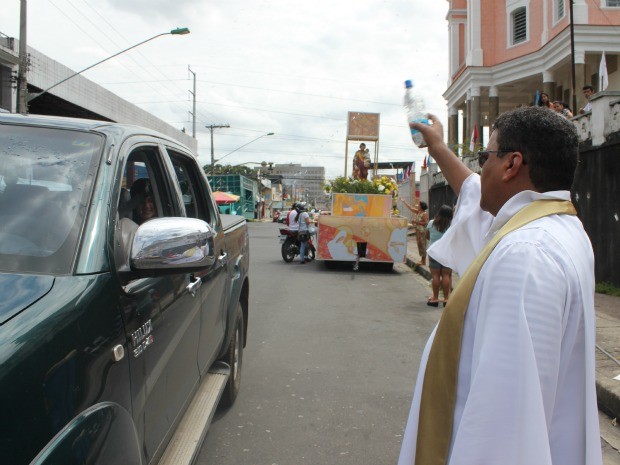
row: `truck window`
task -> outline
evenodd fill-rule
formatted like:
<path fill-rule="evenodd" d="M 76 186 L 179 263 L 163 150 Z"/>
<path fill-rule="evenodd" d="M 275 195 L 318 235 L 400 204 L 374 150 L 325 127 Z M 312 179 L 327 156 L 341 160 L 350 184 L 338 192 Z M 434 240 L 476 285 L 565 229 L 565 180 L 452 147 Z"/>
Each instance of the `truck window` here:
<path fill-rule="evenodd" d="M 128 157 L 123 173 L 122 186 L 119 202 L 119 219 L 126 218 L 131 220 L 138 225 L 156 217 L 176 216 L 180 213 L 178 208 L 172 200 L 169 189 L 166 184 L 161 163 L 161 158 L 157 147 L 142 146 L 132 151 Z"/>
<path fill-rule="evenodd" d="M 187 156 L 169 149 L 168 150 L 175 172 L 178 183 L 181 190 L 187 216 L 200 219 L 215 227 L 212 220 L 216 217 L 213 215 L 212 206 L 209 202 L 204 200 L 209 198 L 206 191 L 206 186 L 201 180 L 200 173 L 197 173 L 197 166 L 195 162 Z"/>
<path fill-rule="evenodd" d="M 99 135 L 77 131 L 20 126 L 0 125 L 0 271 L 23 273 L 69 274 L 76 252 L 89 201 L 92 183 L 102 151 L 104 138 Z"/>

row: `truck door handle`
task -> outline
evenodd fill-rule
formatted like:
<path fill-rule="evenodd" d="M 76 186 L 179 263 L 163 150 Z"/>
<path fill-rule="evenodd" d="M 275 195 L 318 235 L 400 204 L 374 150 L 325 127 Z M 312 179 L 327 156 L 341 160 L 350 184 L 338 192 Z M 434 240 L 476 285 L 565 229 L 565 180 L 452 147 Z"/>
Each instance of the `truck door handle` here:
<path fill-rule="evenodd" d="M 198 291 L 202 284 L 202 280 L 203 279 L 199 278 L 192 277 L 193 281 L 192 281 L 188 284 L 186 288 L 188 292 L 193 296 L 191 297 L 195 297 Z"/>
<path fill-rule="evenodd" d="M 219 261 L 223 264 L 227 263 L 227 256 L 228 256 L 227 252 L 223 252 L 218 258 Z"/>

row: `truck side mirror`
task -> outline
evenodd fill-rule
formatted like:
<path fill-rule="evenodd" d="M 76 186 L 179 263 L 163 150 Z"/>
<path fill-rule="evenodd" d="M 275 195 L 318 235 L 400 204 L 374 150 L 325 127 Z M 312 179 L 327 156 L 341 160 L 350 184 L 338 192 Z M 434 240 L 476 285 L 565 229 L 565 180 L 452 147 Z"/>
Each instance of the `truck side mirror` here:
<path fill-rule="evenodd" d="M 142 224 L 136 232 L 132 245 L 130 259 L 131 270 L 140 274 L 153 275 L 205 270 L 215 264 L 215 256 L 213 232 L 209 224 L 201 220 L 192 218 L 178 218 L 156 218 Z"/>

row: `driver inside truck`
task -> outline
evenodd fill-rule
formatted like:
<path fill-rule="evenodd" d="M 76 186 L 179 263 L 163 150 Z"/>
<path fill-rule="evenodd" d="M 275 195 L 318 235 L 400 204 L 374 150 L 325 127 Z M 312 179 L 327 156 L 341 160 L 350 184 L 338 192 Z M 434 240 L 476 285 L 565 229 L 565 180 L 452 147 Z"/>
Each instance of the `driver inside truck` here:
<path fill-rule="evenodd" d="M 151 187 L 149 179 L 145 178 L 140 178 L 133 183 L 130 189 L 130 192 L 132 203 L 137 203 L 133 210 L 133 220 L 139 225 L 151 219 L 156 216 L 155 207 L 151 191 Z"/>

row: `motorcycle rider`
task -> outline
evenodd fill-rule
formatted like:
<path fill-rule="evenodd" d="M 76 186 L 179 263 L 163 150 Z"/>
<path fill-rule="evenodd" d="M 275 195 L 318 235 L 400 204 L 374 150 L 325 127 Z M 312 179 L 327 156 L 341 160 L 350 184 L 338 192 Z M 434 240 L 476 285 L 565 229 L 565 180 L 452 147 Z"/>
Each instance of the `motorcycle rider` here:
<path fill-rule="evenodd" d="M 297 231 L 299 230 L 299 226 L 296 220 L 296 219 L 298 215 L 298 203 L 294 202 L 291 207 L 291 209 L 288 213 L 287 215 L 286 222 L 287 225 L 291 231 Z"/>
<path fill-rule="evenodd" d="M 310 237 L 309 232 L 310 225 L 311 221 L 307 210 L 305 202 L 298 205 L 297 225 L 298 229 L 298 239 L 300 242 L 300 264 L 305 264 L 306 260 L 307 243 Z"/>

